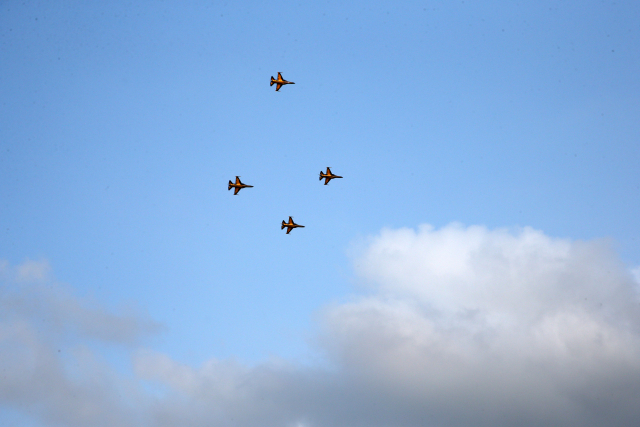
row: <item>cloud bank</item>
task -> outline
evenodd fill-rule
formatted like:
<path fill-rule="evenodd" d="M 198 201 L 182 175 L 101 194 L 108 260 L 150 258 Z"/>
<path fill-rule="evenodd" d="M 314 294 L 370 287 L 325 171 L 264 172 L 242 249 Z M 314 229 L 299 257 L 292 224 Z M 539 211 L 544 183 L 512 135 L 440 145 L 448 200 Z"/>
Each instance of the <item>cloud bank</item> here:
<path fill-rule="evenodd" d="M 110 313 L 96 303 L 75 296 L 52 278 L 50 265 L 45 261 L 29 261 L 14 267 L 0 260 L 0 408 L 4 406 L 35 415 L 46 426 L 85 426 L 138 426 L 141 416 L 128 402 L 143 399 L 137 383 L 120 375 L 117 369 L 109 364 L 94 347 L 98 346 L 134 348 L 143 336 L 161 330 L 160 325 L 133 311 L 119 315 Z"/>
<path fill-rule="evenodd" d="M 637 283 L 605 241 L 579 242 L 552 238 L 530 228 L 512 231 L 453 225 L 437 230 L 424 225 L 417 229 L 385 230 L 372 240 L 356 261 L 358 274 L 371 286 L 374 295 L 329 309 L 327 340 L 342 365 L 363 379 L 368 377 L 371 387 L 415 400 L 415 412 L 419 407 L 434 420 L 434 425 L 631 425 L 640 420 L 640 410 L 633 402 L 640 398 L 640 315 Z"/>
<path fill-rule="evenodd" d="M 640 306 L 638 272 L 625 267 L 606 241 L 576 241 L 552 238 L 530 228 L 511 230 L 453 224 L 437 230 L 425 224 L 417 229 L 384 230 L 367 242 L 353 259 L 355 273 L 366 292 L 320 310 L 321 333 L 317 341 L 332 367 L 304 367 L 288 361 L 272 361 L 251 367 L 229 360 L 212 359 L 196 369 L 140 344 L 140 338 L 159 327 L 138 314 L 114 315 L 67 294 L 45 292 L 42 284 L 52 282 L 47 264 L 0 265 L 3 283 L 0 293 L 0 404 L 35 414 L 44 425 L 231 426 L 472 426 L 552 425 L 559 426 L 640 425 Z M 134 374 L 124 377 L 85 342 L 95 340 L 126 349 Z M 42 315 L 53 325 L 46 333 L 41 330 Z"/>

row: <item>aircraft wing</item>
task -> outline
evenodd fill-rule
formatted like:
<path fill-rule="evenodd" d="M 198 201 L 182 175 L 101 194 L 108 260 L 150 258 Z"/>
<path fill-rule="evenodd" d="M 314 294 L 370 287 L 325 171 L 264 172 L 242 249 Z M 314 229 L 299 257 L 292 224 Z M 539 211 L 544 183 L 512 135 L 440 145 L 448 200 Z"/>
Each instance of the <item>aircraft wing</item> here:
<path fill-rule="evenodd" d="M 283 80 L 284 80 L 282 77 L 280 72 L 278 72 L 278 80 L 282 81 Z"/>
<path fill-rule="evenodd" d="M 235 184 L 241 184 L 241 182 L 238 175 L 237 177 L 236 175 L 236 180 Z"/>
<path fill-rule="evenodd" d="M 290 232 L 294 227 L 289 226 L 288 228 L 287 226 L 287 230 L 286 234 L 289 234 Z"/>
<path fill-rule="evenodd" d="M 235 187 L 234 195 L 237 195 L 241 188 L 239 187 Z"/>
<path fill-rule="evenodd" d="M 276 91 L 280 91 L 278 90 L 280 89 L 282 85 L 281 83 L 277 83 Z"/>
<path fill-rule="evenodd" d="M 329 182 L 331 178 L 332 177 L 327 177 L 329 176 L 325 177 L 325 181 L 324 185 L 327 185 Z"/>

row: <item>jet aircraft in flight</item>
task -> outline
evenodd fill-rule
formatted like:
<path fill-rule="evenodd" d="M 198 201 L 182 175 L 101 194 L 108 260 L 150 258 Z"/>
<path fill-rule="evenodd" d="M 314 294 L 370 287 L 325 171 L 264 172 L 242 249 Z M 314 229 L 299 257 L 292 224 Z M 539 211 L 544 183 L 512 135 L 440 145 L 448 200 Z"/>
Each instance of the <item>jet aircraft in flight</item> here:
<path fill-rule="evenodd" d="M 236 181 L 234 184 L 230 179 L 229 182 L 228 190 L 231 190 L 231 188 L 235 188 L 234 193 L 234 195 L 237 195 L 239 191 L 243 188 L 250 188 L 254 186 L 244 184 L 240 181 L 240 177 L 236 175 Z"/>
<path fill-rule="evenodd" d="M 282 85 L 291 84 L 296 84 L 293 82 L 287 81 L 283 79 L 280 72 L 278 72 L 278 77 L 276 80 L 272 75 L 270 85 L 271 87 L 274 83 L 277 84 L 276 89 L 278 92 Z"/>
<path fill-rule="evenodd" d="M 289 217 L 289 221 L 287 224 L 283 219 L 281 229 L 283 229 L 287 226 L 287 230 L 286 234 L 289 234 L 292 229 L 295 228 L 304 228 L 304 226 L 300 225 L 294 223 L 291 216 Z"/>
<path fill-rule="evenodd" d="M 320 175 L 319 180 L 325 179 L 325 181 L 324 185 L 327 185 L 331 179 L 338 178 L 344 178 L 341 176 L 333 175 L 329 167 L 327 167 L 327 171 L 326 174 L 321 171 L 320 170 Z"/>

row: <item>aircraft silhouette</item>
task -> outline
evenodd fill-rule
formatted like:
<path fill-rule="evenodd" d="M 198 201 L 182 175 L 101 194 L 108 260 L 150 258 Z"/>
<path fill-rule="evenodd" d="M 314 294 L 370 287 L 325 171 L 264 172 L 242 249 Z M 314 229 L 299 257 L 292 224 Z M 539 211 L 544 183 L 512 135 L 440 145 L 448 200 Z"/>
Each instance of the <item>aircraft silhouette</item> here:
<path fill-rule="evenodd" d="M 287 81 L 283 79 L 280 72 L 278 72 L 278 77 L 276 80 L 272 75 L 270 85 L 271 87 L 274 83 L 277 84 L 276 89 L 278 92 L 282 85 L 291 84 L 296 84 L 293 82 Z"/>
<path fill-rule="evenodd" d="M 283 229 L 287 226 L 287 230 L 286 234 L 289 234 L 292 229 L 295 228 L 304 228 L 304 226 L 300 225 L 294 223 L 291 216 L 289 218 L 289 223 L 285 223 L 285 222 L 283 219 L 281 229 Z"/>
<path fill-rule="evenodd" d="M 344 178 L 341 176 L 333 175 L 329 167 L 327 167 L 327 171 L 325 175 L 321 170 L 319 180 L 325 179 L 325 181 L 324 185 L 327 185 L 331 179 L 338 178 Z"/>
<path fill-rule="evenodd" d="M 235 188 L 234 193 L 234 195 L 237 195 L 239 191 L 243 188 L 251 188 L 254 186 L 244 184 L 240 181 L 240 177 L 236 175 L 236 181 L 234 184 L 230 179 L 229 182 L 228 190 L 231 190 L 231 188 Z"/>

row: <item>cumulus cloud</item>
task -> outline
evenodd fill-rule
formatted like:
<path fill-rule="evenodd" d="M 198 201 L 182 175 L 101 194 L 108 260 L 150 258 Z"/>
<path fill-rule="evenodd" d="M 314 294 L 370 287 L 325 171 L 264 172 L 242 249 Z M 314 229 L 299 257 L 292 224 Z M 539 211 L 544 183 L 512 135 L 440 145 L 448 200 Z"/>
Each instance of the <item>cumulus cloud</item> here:
<path fill-rule="evenodd" d="M 28 260 L 12 269 L 5 261 L 2 273 L 3 285 L 0 291 L 0 309 L 4 319 L 28 319 L 41 324 L 40 329 L 46 328 L 49 335 L 75 333 L 90 338 L 118 343 L 133 343 L 143 336 L 161 330 L 160 325 L 148 319 L 143 318 L 131 309 L 117 315 L 110 313 L 94 301 L 77 298 L 64 286 L 56 282 L 50 275 L 51 268 L 48 262 Z"/>
<path fill-rule="evenodd" d="M 626 269 L 605 239 L 585 242 L 553 238 L 530 228 L 508 230 L 453 224 L 438 230 L 426 225 L 413 229 L 385 230 L 370 240 L 353 259 L 356 275 L 368 290 L 344 303 L 336 303 L 320 310 L 321 335 L 317 339 L 331 367 L 304 367 L 285 360 L 273 360 L 251 367 L 232 360 L 213 359 L 195 368 L 140 345 L 121 331 L 130 328 L 142 334 L 155 328 L 138 316 L 117 316 L 73 298 L 63 307 L 76 307 L 69 316 L 58 314 L 60 329 L 73 327 L 78 337 L 86 336 L 112 343 L 127 343 L 134 376 L 125 378 L 78 339 L 73 360 L 82 367 L 69 372 L 69 363 L 54 351 L 56 344 L 39 334 L 27 303 L 17 306 L 9 317 L 0 317 L 0 361 L 4 372 L 12 371 L 9 381 L 0 381 L 0 403 L 27 402 L 48 425 L 53 425 L 252 426 L 318 427 L 323 426 L 501 426 L 524 425 L 587 426 L 640 425 L 640 323 L 638 270 Z M 52 273 L 30 266 L 25 273 L 0 262 L 0 275 L 20 284 L 23 276 L 32 281 L 47 281 Z M 45 297 L 38 303 L 45 313 L 60 313 L 60 299 Z M 105 323 L 130 325 L 106 332 L 94 325 Z M 45 378 L 43 391 L 26 397 L 39 386 L 35 377 Z M 17 299 L 1 296 L 0 305 Z"/>
<path fill-rule="evenodd" d="M 333 307 L 327 311 L 326 341 L 341 364 L 382 391 L 393 390 L 411 399 L 419 396 L 416 407 L 433 416 L 437 425 L 504 425 L 523 424 L 584 425 L 630 425 L 629 420 L 640 421 L 640 411 L 635 403 L 640 396 L 640 322 L 636 282 L 605 241 L 580 242 L 551 238 L 531 228 L 490 230 L 453 224 L 438 230 L 426 225 L 417 229 L 383 230 L 356 259 L 357 271 L 374 292 L 371 296 Z"/>
<path fill-rule="evenodd" d="M 631 270 L 633 275 L 635 279 L 639 286 L 640 284 L 640 267 L 637 267 Z"/>
<path fill-rule="evenodd" d="M 29 261 L 14 267 L 4 260 L 0 265 L 0 405 L 7 405 L 37 416 L 46 425 L 85 426 L 130 426 L 139 425 L 144 414 L 134 410 L 128 402 L 145 400 L 136 382 L 123 376 L 90 345 L 93 343 L 119 344 L 131 348 L 142 336 L 160 329 L 159 325 L 134 312 L 123 315 L 111 314 L 97 304 L 74 296 L 51 277 L 51 269 L 47 261 Z"/>

